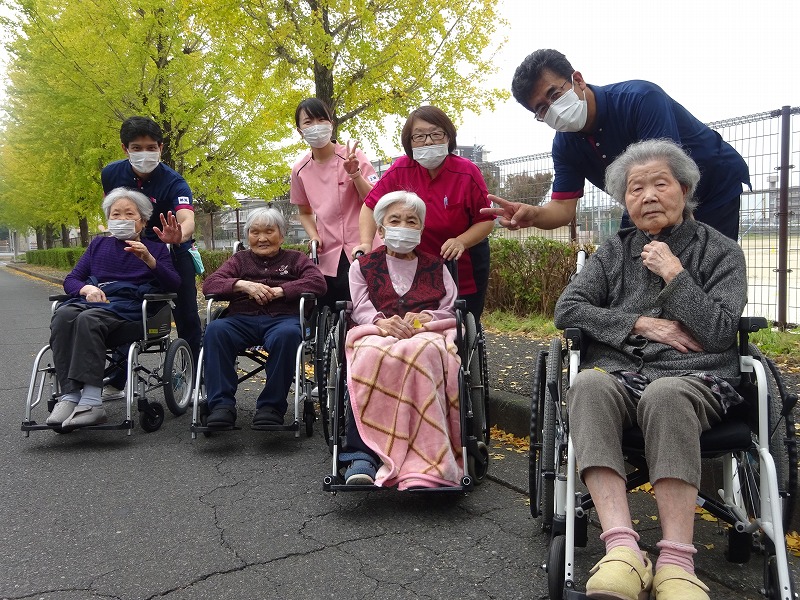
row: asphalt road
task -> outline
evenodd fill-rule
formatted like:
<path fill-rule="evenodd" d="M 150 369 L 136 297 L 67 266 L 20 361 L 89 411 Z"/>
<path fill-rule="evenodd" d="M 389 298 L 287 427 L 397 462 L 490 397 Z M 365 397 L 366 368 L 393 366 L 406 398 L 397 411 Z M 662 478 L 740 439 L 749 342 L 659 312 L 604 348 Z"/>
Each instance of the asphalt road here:
<path fill-rule="evenodd" d="M 124 431 L 56 433 L 48 431 L 34 432 L 26 439 L 20 429 L 33 356 L 47 342 L 49 331 L 49 296 L 58 287 L 0 267 L 0 419 L 0 450 L 2 457 L 0 507 L 0 598 L 75 599 L 205 598 L 209 599 L 424 598 L 538 599 L 547 597 L 546 573 L 540 567 L 545 559 L 547 540 L 528 513 L 526 453 L 500 443 L 492 444 L 491 478 L 469 495 L 416 495 L 393 492 L 325 494 L 321 481 L 330 468 L 330 456 L 318 430 L 312 438 L 250 430 L 246 425 L 254 409 L 256 386 L 244 384 L 240 400 L 240 431 L 190 440 L 189 414 L 176 418 L 168 414 L 161 430 L 148 434 L 137 427 L 130 437 Z M 725 541 L 716 525 L 699 521 L 697 566 L 716 599 L 756 598 L 761 578 L 759 557 L 743 567 L 726 564 L 720 555 Z M 658 536 L 654 501 L 645 493 L 631 494 L 644 545 L 652 551 Z M 594 524 L 588 548 L 576 550 L 577 571 L 582 580 L 601 552 Z M 122 403 L 108 403 L 111 419 L 122 419 Z M 40 407 L 36 419 L 44 420 L 46 411 Z M 797 580 L 797 558 L 791 562 Z"/>

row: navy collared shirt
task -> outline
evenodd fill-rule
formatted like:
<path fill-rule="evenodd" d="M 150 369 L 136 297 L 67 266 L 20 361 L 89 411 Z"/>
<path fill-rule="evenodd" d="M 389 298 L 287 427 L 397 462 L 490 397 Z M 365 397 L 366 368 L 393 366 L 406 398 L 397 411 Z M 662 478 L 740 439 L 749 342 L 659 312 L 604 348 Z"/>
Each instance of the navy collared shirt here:
<path fill-rule="evenodd" d="M 604 175 L 606 167 L 632 143 L 646 139 L 669 138 L 682 145 L 698 165 L 702 176 L 695 195 L 703 212 L 723 206 L 738 199 L 742 192 L 742 183 L 750 185 L 748 168 L 743 158 L 719 134 L 702 123 L 655 84 L 646 81 L 634 80 L 603 86 L 589 86 L 594 94 L 597 109 L 594 133 L 556 133 L 552 148 L 555 171 L 552 200 L 581 198 L 586 179 L 601 189 L 605 189 Z"/>
<path fill-rule="evenodd" d="M 192 193 L 190 187 L 182 176 L 163 163 L 159 163 L 148 179 L 140 179 L 134 172 L 128 159 L 111 162 L 103 168 L 101 174 L 101 180 L 103 188 L 105 194 L 118 187 L 123 187 L 139 191 L 149 197 L 154 206 L 153 213 L 146 226 L 144 237 L 158 241 L 158 238 L 152 230 L 154 226 L 161 227 L 160 215 L 172 211 L 174 215 L 179 210 L 194 210 Z M 191 246 L 192 240 L 180 244 L 183 249 Z"/>

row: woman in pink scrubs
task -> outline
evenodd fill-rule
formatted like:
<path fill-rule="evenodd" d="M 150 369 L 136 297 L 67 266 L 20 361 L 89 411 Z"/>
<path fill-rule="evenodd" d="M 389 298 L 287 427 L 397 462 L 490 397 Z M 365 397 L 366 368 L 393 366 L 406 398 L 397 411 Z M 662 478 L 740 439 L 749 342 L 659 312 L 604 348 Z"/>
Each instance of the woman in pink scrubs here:
<path fill-rule="evenodd" d="M 332 308 L 336 300 L 350 300 L 348 274 L 354 248 L 359 244 L 359 215 L 364 199 L 378 179 L 374 169 L 356 142 L 342 145 L 332 140 L 333 117 L 329 108 L 318 98 L 308 98 L 299 104 L 294 115 L 298 132 L 310 146 L 310 152 L 294 165 L 291 175 L 290 202 L 298 206 L 300 220 L 310 240 L 318 242 L 319 267 L 328 285 L 328 290 L 321 302 Z"/>
<path fill-rule="evenodd" d="M 373 216 L 373 209 L 378 200 L 389 192 L 403 190 L 416 193 L 426 204 L 427 215 L 419 249 L 447 260 L 458 260 L 459 297 L 466 301 L 467 308 L 478 321 L 483 311 L 489 271 L 489 246 L 487 237 L 494 227 L 493 216 L 480 214 L 480 209 L 491 207 L 485 182 L 479 168 L 468 159 L 456 155 L 456 131 L 452 122 L 441 109 L 431 106 L 423 106 L 410 113 L 401 133 L 401 141 L 406 154 L 395 161 L 366 197 L 360 216 L 361 243 L 355 250 L 370 251 L 376 228 Z"/>

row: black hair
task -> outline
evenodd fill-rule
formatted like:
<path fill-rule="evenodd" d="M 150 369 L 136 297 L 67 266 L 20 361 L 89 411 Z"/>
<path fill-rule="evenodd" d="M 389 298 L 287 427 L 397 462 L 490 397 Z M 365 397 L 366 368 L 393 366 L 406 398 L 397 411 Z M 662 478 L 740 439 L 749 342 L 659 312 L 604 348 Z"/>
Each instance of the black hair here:
<path fill-rule="evenodd" d="M 299 103 L 295 112 L 295 122 L 297 127 L 300 128 L 300 114 L 302 110 L 310 117 L 314 119 L 323 119 L 333 123 L 333 117 L 329 107 L 322 101 L 313 97 L 304 100 Z"/>
<path fill-rule="evenodd" d="M 456 147 L 456 129 L 453 123 L 444 111 L 434 106 L 422 106 L 411 112 L 401 132 L 401 142 L 407 156 L 413 159 L 413 150 L 411 141 L 413 126 L 415 119 L 419 119 L 436 126 L 440 127 L 446 134 L 448 138 L 448 153 L 453 153 Z"/>
<path fill-rule="evenodd" d="M 125 120 L 120 129 L 120 139 L 123 145 L 127 148 L 130 143 L 136 139 L 144 136 L 149 137 L 156 141 L 159 145 L 163 143 L 163 134 L 159 125 L 149 118 L 140 116 L 134 116 Z"/>
<path fill-rule="evenodd" d="M 515 99 L 528 110 L 533 111 L 533 107 L 529 106 L 530 97 L 544 70 L 548 70 L 567 79 L 572 77 L 574 69 L 563 53 L 556 50 L 550 49 L 540 49 L 527 56 L 517 68 L 513 77 L 511 88 L 512 93 Z"/>

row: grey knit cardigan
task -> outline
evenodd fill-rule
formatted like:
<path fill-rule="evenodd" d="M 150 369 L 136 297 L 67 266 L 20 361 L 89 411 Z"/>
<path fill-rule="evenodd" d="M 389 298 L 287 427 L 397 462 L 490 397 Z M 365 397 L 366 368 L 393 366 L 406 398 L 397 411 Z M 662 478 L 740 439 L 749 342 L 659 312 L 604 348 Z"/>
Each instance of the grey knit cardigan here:
<path fill-rule="evenodd" d="M 709 372 L 724 378 L 734 384 L 738 381 L 739 369 L 736 339 L 739 319 L 746 304 L 747 284 L 745 258 L 738 244 L 710 227 L 693 220 L 686 220 L 664 240 L 685 269 L 668 284 L 644 266 L 641 257 L 642 248 L 650 241 L 646 234 L 635 228 L 625 228 L 608 240 L 588 259 L 580 274 L 569 284 L 557 303 L 555 311 L 555 325 L 560 328 L 578 327 L 590 338 L 581 369 L 597 367 L 607 371 L 637 371 L 652 379 L 698 372 Z M 688 328 L 705 351 L 682 353 L 665 344 L 652 341 L 630 333 L 639 316 L 648 316 L 678 321 Z"/>

